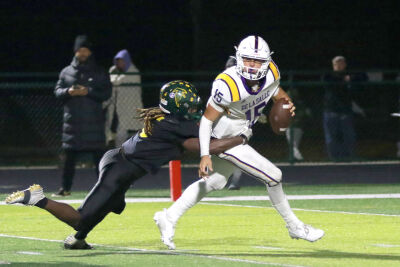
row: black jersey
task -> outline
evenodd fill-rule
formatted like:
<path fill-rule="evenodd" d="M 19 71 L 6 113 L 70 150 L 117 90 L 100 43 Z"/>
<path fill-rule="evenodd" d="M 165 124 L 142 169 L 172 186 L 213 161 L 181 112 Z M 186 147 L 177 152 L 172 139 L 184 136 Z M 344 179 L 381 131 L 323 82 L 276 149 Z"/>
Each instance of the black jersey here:
<path fill-rule="evenodd" d="M 144 130 L 132 137 L 122 144 L 123 149 L 127 159 L 135 163 L 136 163 L 147 171 L 153 173 L 157 172 L 161 166 L 172 160 L 180 159 L 184 150 L 182 143 L 189 138 L 198 138 L 199 127 L 195 121 L 191 120 L 180 119 L 173 115 L 166 115 L 166 116 L 153 121 L 152 134 L 150 135 L 145 134 Z"/>

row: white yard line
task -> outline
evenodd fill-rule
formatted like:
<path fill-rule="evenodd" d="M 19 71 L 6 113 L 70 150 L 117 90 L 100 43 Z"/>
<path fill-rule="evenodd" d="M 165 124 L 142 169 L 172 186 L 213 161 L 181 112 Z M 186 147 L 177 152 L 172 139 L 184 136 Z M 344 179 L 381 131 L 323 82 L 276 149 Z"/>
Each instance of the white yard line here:
<path fill-rule="evenodd" d="M 234 258 L 217 256 L 205 255 L 185 252 L 183 249 L 182 251 L 178 250 L 171 251 L 169 250 L 152 250 L 136 248 L 127 247 L 113 246 L 97 244 L 90 243 L 96 247 L 100 247 L 125 250 L 129 253 L 138 252 L 147 252 L 154 253 L 154 252 L 162 254 L 171 255 L 179 255 L 192 257 L 196 257 L 213 259 L 225 261 L 249 263 L 261 265 L 269 265 L 287 267 L 304 267 L 306 266 L 298 265 L 282 264 L 280 263 L 266 262 L 250 260 Z M 10 235 L 4 234 L 0 234 L 0 237 L 10 238 L 23 239 L 38 241 L 53 242 L 61 243 L 64 241 L 60 240 L 45 239 L 39 238 L 29 237 Z"/>
<path fill-rule="evenodd" d="M 400 160 L 384 160 L 380 161 L 364 161 L 342 162 L 298 162 L 294 163 L 284 162 L 275 162 L 274 164 L 278 166 L 354 166 L 377 165 L 396 165 L 400 163 Z M 0 171 L 3 170 L 48 170 L 59 169 L 59 165 L 48 165 L 46 166 L 0 166 Z M 199 164 L 181 164 L 181 168 L 193 168 L 197 169 Z M 87 169 L 87 167 L 76 166 L 77 169 Z M 162 166 L 162 168 L 169 168 L 168 164 Z"/>
<path fill-rule="evenodd" d="M 317 210 L 310 209 L 291 208 L 293 209 L 291 210 L 295 210 L 311 212 L 330 213 L 346 214 L 353 215 L 359 215 L 378 216 L 396 217 L 400 217 L 400 215 L 379 214 L 371 213 L 350 212 L 340 211 Z M 260 208 L 275 209 L 272 207 L 254 206 L 250 205 L 228 204 L 220 203 L 205 202 L 199 204 L 208 205 L 228 206 L 237 207 L 257 208 Z"/>
<path fill-rule="evenodd" d="M 287 195 L 288 200 L 304 200 L 341 199 L 377 199 L 396 198 L 400 198 L 400 193 L 393 193 L 391 194 L 354 194 L 332 195 Z M 226 197 L 206 197 L 201 200 L 204 201 L 217 201 L 215 202 L 224 201 L 252 201 L 269 200 L 269 196 L 230 196 Z M 127 198 L 124 200 L 128 203 L 136 203 L 159 202 L 171 202 L 171 198 Z M 82 203 L 83 199 L 61 200 L 58 199 L 57 201 L 69 204 L 76 204 Z M 5 205 L 5 201 L 0 201 L 0 205 Z"/>

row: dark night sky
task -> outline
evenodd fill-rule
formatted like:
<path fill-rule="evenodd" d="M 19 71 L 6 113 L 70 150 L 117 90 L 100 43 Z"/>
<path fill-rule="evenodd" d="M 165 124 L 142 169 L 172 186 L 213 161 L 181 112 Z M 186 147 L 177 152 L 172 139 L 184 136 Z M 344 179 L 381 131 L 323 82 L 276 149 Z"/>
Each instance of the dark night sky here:
<path fill-rule="evenodd" d="M 400 69 L 398 48 L 399 30 L 399 1 L 350 1 L 336 0 L 316 1 L 312 0 L 292 1 L 286 0 L 276 1 L 272 0 L 188 1 L 58 1 L 7 1 L 0 2 L 0 30 L 2 37 L 0 59 L 0 71 L 46 71 L 57 72 L 70 62 L 72 55 L 72 47 L 75 35 L 87 32 L 95 45 L 95 52 L 98 62 L 105 67 L 109 67 L 112 58 L 117 51 L 124 48 L 130 50 L 134 61 L 142 71 L 207 70 L 212 71 L 219 70 L 223 67 L 228 56 L 234 53 L 233 47 L 245 36 L 251 34 L 258 34 L 264 37 L 275 54 L 274 58 L 281 70 L 300 69 L 329 69 L 331 57 L 341 53 L 348 58 L 350 66 L 361 69 Z"/>

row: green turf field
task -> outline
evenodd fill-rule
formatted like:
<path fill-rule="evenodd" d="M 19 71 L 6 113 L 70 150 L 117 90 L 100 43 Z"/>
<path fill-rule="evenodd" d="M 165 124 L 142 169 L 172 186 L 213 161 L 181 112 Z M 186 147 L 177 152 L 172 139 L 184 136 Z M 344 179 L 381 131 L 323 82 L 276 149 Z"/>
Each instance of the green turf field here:
<path fill-rule="evenodd" d="M 177 226 L 175 241 L 178 250 L 170 251 L 160 242 L 158 230 L 152 219 L 154 212 L 170 205 L 170 203 L 129 203 L 121 216 L 111 214 L 91 232 L 87 241 L 95 245 L 95 249 L 88 251 L 70 251 L 62 249 L 62 240 L 74 231 L 42 210 L 32 207 L 0 205 L 0 265 L 11 263 L 11 266 L 96 266 L 250 266 L 254 265 L 283 266 L 400 266 L 400 198 L 384 198 L 380 199 L 290 200 L 291 204 L 299 218 L 305 222 L 324 229 L 326 233 L 324 238 L 314 243 L 290 239 L 282 220 L 267 201 L 255 201 L 203 202 L 192 209 L 183 217 Z M 284 187 L 288 195 L 335 194 L 377 194 L 400 193 L 400 185 L 326 185 L 322 186 L 288 185 Z M 243 188 L 239 191 L 226 191 L 215 192 L 209 196 L 266 195 L 263 187 Z M 133 190 L 128 192 L 128 197 L 168 197 L 168 190 Z M 84 196 L 83 192 L 74 194 L 68 199 L 77 199 Z M 1 201 L 6 195 L 1 195 Z"/>

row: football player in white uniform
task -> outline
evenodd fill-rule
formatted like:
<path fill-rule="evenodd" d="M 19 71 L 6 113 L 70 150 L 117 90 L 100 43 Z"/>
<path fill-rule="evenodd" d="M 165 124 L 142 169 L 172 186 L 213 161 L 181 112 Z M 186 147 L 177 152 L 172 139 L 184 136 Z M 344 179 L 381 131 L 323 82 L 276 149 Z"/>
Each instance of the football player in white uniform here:
<path fill-rule="evenodd" d="M 298 219 L 292 211 L 281 186 L 282 172 L 276 166 L 246 143 L 227 150 L 211 159 L 209 152 L 210 138 L 221 138 L 241 135 L 249 133 L 248 129 L 257 122 L 263 109 L 271 98 L 275 101 L 281 98 L 289 99 L 289 108 L 293 117 L 295 108 L 286 92 L 279 86 L 280 74 L 276 65 L 272 60 L 268 44 L 260 36 L 249 36 L 242 40 L 236 50 L 236 57 L 237 65 L 229 68 L 217 76 L 212 87 L 212 93 L 208 101 L 206 110 L 201 120 L 199 133 L 201 154 L 201 159 L 199 167 L 199 176 L 203 178 L 190 185 L 183 194 L 170 208 L 156 213 L 154 219 L 160 230 L 162 242 L 172 249 L 176 248 L 173 242 L 175 226 L 179 218 L 191 207 L 203 198 L 208 192 L 223 189 L 236 166 L 265 184 L 273 206 L 286 222 L 290 237 L 298 239 L 302 239 L 313 242 L 323 237 L 324 231 L 305 224 Z"/>

